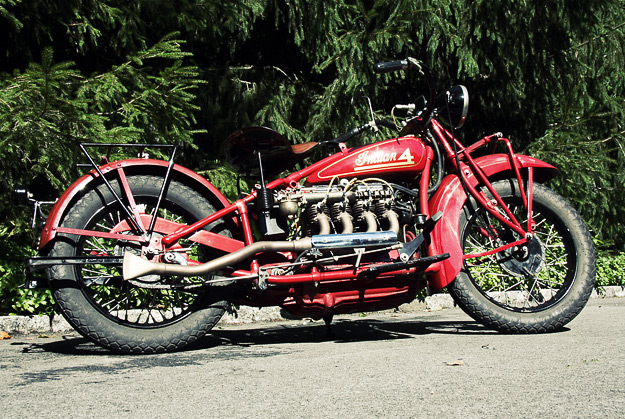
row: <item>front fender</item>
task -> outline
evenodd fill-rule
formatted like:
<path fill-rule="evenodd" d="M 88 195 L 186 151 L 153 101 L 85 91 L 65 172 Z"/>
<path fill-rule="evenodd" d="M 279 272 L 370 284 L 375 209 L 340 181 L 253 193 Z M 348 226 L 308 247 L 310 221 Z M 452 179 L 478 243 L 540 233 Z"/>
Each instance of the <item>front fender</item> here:
<path fill-rule="evenodd" d="M 77 179 L 60 197 L 52 208 L 47 218 L 45 226 L 40 237 L 39 246 L 40 251 L 56 237 L 56 231 L 62 221 L 65 214 L 76 197 L 92 183 L 97 181 L 99 174 L 94 170 Z M 193 171 L 182 166 L 175 164 L 172 168 L 171 177 L 193 187 L 206 197 L 211 203 L 218 210 L 230 205 L 229 201 L 215 186 Z M 153 173 L 165 175 L 169 163 L 163 160 L 149 159 L 131 159 L 112 162 L 99 167 L 104 176 L 121 168 L 127 173 Z"/>
<path fill-rule="evenodd" d="M 442 211 L 443 215 L 431 233 L 431 242 L 429 246 L 429 255 L 435 255 L 449 253 L 450 257 L 438 264 L 436 269 L 429 278 L 429 287 L 433 290 L 438 290 L 443 288 L 453 281 L 462 268 L 463 258 L 459 234 L 459 222 L 461 211 L 467 198 L 458 176 L 454 175 L 448 175 L 443 180 L 440 187 L 429 202 L 429 214 L 434 214 L 438 211 Z M 487 177 L 492 181 L 503 178 L 515 177 L 508 154 L 492 154 L 475 159 L 476 164 L 482 169 Z M 535 158 L 523 155 L 516 155 L 520 168 L 534 168 L 534 180 L 544 182 L 554 177 L 559 170 L 551 165 Z M 467 183 L 477 187 L 478 181 L 472 173 L 466 177 Z M 527 175 L 521 171 L 522 176 Z"/>

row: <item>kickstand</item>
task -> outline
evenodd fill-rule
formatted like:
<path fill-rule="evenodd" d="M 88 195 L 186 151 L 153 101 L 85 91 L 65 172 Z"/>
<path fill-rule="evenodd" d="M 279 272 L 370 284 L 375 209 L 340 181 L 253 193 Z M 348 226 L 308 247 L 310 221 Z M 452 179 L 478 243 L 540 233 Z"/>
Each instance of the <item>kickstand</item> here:
<path fill-rule="evenodd" d="M 331 324 L 333 319 L 333 315 L 331 314 L 323 317 L 324 323 L 325 321 L 326 331 L 326 338 L 334 338 L 335 334 L 332 329 Z"/>

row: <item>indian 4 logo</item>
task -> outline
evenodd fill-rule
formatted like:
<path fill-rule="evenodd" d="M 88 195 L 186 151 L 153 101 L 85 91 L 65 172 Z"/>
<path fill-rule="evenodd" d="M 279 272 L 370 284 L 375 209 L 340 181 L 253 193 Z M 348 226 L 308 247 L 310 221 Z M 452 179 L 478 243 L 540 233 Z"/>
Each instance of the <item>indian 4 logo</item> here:
<path fill-rule="evenodd" d="M 355 166 L 354 170 L 359 171 L 375 169 L 393 168 L 410 166 L 414 164 L 414 158 L 409 148 L 406 148 L 404 152 L 398 157 L 396 152 L 384 152 L 378 151 L 371 153 L 367 150 L 359 154 L 354 162 Z"/>

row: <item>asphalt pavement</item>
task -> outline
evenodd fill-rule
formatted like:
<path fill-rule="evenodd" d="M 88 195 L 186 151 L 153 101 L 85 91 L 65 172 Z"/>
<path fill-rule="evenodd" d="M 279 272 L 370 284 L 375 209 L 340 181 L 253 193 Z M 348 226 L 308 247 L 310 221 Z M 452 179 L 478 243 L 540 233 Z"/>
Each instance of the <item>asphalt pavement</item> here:
<path fill-rule="evenodd" d="M 333 325 L 334 337 L 327 337 L 323 322 L 265 322 L 237 325 L 221 325 L 210 335 L 187 350 L 175 353 L 144 356 L 114 355 L 74 333 L 18 335 L 0 342 L 0 405 L 2 418 L 51 417 L 108 417 L 159 418 L 187 417 L 232 418 L 344 418 L 499 417 L 514 418 L 625 417 L 625 298 L 592 299 L 582 313 L 561 332 L 538 335 L 509 335 L 493 332 L 476 323 L 456 307 L 435 311 L 386 312 L 362 316 L 342 316 Z"/>

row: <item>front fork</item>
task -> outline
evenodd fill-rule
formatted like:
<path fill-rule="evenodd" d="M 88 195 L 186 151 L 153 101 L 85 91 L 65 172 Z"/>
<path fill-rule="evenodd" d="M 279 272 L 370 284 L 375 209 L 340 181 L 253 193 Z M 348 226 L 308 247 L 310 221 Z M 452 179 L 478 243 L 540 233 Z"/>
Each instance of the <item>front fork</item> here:
<path fill-rule="evenodd" d="M 475 199 L 480 206 L 502 223 L 517 233 L 521 238 L 515 242 L 509 243 L 485 253 L 464 255 L 464 260 L 499 252 L 515 246 L 523 245 L 533 238 L 535 225 L 532 217 L 533 207 L 533 168 L 528 166 L 527 183 L 527 189 L 525 188 L 523 178 L 521 174 L 521 165 L 512 147 L 511 142 L 500 133 L 496 133 L 485 137 L 469 147 L 465 148 L 447 131 L 434 120 L 432 126 L 436 136 L 445 140 L 442 142 L 448 159 L 455 167 L 458 176 L 467 196 Z M 503 201 L 501 197 L 494 189 L 487 176 L 471 156 L 472 152 L 492 142 L 494 150 L 498 142 L 503 142 L 505 146 L 513 173 L 517 180 L 522 201 L 527 214 L 527 226 L 522 225 Z M 471 184 L 469 180 L 470 175 L 477 177 L 478 185 L 483 185 L 493 198 L 489 200 L 484 193 Z M 459 149 L 457 161 L 455 152 L 449 144 L 452 140 Z M 485 235 L 489 236 L 493 233 L 484 231 Z M 460 163 L 458 168 L 456 161 Z"/>

